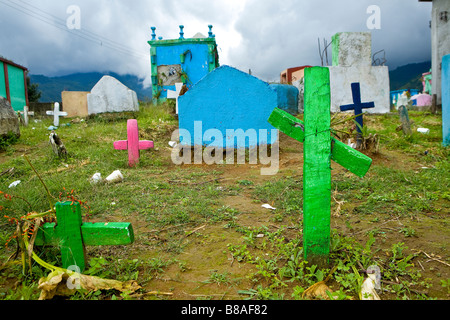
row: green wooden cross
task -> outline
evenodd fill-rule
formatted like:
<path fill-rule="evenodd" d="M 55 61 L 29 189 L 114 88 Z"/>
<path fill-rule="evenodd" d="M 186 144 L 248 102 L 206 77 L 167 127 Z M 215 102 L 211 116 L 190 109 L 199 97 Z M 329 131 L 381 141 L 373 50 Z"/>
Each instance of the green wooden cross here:
<path fill-rule="evenodd" d="M 327 264 L 330 248 L 331 172 L 331 160 L 335 161 L 356 175 L 363 177 L 369 169 L 372 163 L 372 159 L 332 137 L 330 126 L 331 119 L 330 112 L 330 77 L 328 68 L 314 67 L 305 69 L 304 110 L 304 122 L 284 111 L 277 108 L 273 112 L 268 120 L 273 126 L 289 136 L 304 143 L 303 194 L 303 243 L 305 260 L 312 264 L 323 266 Z"/>
<path fill-rule="evenodd" d="M 35 245 L 40 246 L 49 245 L 60 246 L 63 268 L 67 269 L 72 266 L 78 266 L 81 272 L 85 270 L 86 262 L 85 246 L 110 245 L 126 245 L 134 242 L 134 235 L 131 223 L 114 222 L 106 223 L 82 223 L 80 205 L 79 203 L 69 201 L 56 203 L 56 215 L 57 223 L 45 223 L 39 230 L 36 237 Z"/>

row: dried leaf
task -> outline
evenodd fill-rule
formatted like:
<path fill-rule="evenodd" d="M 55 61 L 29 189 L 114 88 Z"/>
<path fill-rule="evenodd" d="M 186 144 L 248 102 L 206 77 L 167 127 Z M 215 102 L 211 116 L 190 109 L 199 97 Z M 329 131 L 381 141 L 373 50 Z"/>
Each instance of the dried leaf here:
<path fill-rule="evenodd" d="M 319 281 L 321 282 L 316 283 L 304 291 L 302 297 L 313 298 L 320 298 L 328 300 L 329 298 L 327 292 L 332 293 L 332 290 L 326 285 L 324 281 Z"/>
<path fill-rule="evenodd" d="M 46 278 L 40 279 L 38 288 L 42 291 L 39 300 L 46 300 L 51 299 L 55 296 L 69 296 L 75 293 L 79 289 L 83 289 L 88 291 L 109 290 L 114 289 L 123 292 L 134 292 L 141 288 L 136 281 L 131 281 L 123 282 L 115 280 L 104 279 L 96 277 L 81 274 L 62 269 L 59 269 L 49 274 Z"/>

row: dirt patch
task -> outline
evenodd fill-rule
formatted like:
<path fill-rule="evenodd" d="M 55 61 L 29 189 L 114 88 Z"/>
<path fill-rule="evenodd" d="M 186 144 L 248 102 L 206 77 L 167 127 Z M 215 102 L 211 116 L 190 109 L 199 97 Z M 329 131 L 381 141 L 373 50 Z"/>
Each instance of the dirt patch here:
<path fill-rule="evenodd" d="M 177 262 L 168 267 L 162 274 L 149 281 L 146 287 L 153 290 L 156 288 L 161 291 L 173 292 L 173 299 L 190 299 L 211 298 L 220 300 L 239 299 L 238 290 L 252 286 L 247 276 L 255 271 L 251 265 L 236 262 L 228 250 L 228 246 L 240 243 L 240 235 L 231 229 L 226 229 L 221 225 L 208 225 L 188 237 L 188 243 L 181 253 L 176 258 Z"/>

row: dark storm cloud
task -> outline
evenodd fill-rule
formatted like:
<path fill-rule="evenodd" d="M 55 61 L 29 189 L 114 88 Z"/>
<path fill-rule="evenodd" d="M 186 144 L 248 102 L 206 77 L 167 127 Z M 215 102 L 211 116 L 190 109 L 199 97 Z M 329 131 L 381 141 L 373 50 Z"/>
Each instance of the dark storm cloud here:
<path fill-rule="evenodd" d="M 254 73 L 267 80 L 276 79 L 279 72 L 285 68 L 302 65 L 321 65 L 318 47 L 318 38 L 323 46 L 323 38 L 330 43 L 332 35 L 337 32 L 354 31 L 372 31 L 372 53 L 385 49 L 388 65 L 392 68 L 412 62 L 419 62 L 430 59 L 431 51 L 430 30 L 428 26 L 432 6 L 426 3 L 420 3 L 416 0 L 386 1 L 328 1 L 324 0 L 316 1 L 306 1 L 286 0 L 282 2 L 274 2 L 251 0 L 246 3 L 245 9 L 236 22 L 236 30 L 243 35 L 244 39 L 240 46 L 231 53 L 230 60 L 239 67 L 252 68 Z M 368 18 L 367 9 L 371 5 L 377 5 L 381 10 L 381 30 L 369 30 L 366 23 Z M 328 52 L 329 61 L 331 65 L 331 46 Z"/>
<path fill-rule="evenodd" d="M 381 30 L 372 30 L 373 52 L 384 49 L 390 68 L 412 62 L 419 62 L 430 59 L 430 31 L 428 24 L 432 5 L 414 0 L 389 1 L 355 0 L 335 1 L 321 0 L 317 1 L 295 0 L 274 1 L 270 0 L 232 0 L 224 1 L 192 0 L 188 2 L 172 0 L 131 1 L 115 0 L 64 0 L 60 1 L 30 0 L 0 0 L 0 54 L 28 67 L 33 74 L 58 75 L 74 72 L 109 71 L 134 74 L 148 79 L 150 70 L 148 41 L 151 37 L 151 26 L 157 26 L 157 35 L 166 38 L 177 38 L 180 24 L 185 25 L 185 36 L 190 37 L 199 32 L 208 34 L 207 24 L 213 24 L 219 47 L 221 64 L 228 64 L 245 71 L 249 69 L 264 80 L 275 80 L 282 69 L 303 64 L 320 65 L 317 38 L 330 40 L 333 34 L 342 31 L 367 31 L 366 22 L 369 16 L 366 12 L 368 5 L 378 5 L 381 10 Z M 70 5 L 77 5 L 81 11 L 81 31 L 67 30 L 66 21 L 69 17 L 67 10 Z M 331 48 L 328 59 L 331 64 Z"/>

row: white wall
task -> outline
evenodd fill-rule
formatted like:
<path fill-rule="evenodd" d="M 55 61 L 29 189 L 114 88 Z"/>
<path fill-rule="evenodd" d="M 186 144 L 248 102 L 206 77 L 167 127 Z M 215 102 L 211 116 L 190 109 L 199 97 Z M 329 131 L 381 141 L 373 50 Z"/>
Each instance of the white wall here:
<path fill-rule="evenodd" d="M 331 112 L 340 112 L 340 105 L 353 104 L 351 84 L 359 81 L 361 89 L 361 98 L 362 102 L 375 102 L 375 108 L 369 109 L 365 109 L 364 112 L 371 113 L 386 113 L 390 112 L 390 87 L 388 66 L 356 66 L 352 67 L 329 67 L 330 71 L 331 103 Z"/>
<path fill-rule="evenodd" d="M 432 93 L 437 95 L 437 99 L 436 103 L 439 105 L 442 104 L 441 83 L 441 72 L 442 74 L 441 65 L 443 56 L 450 54 L 450 0 L 433 0 L 432 11 L 432 78 Z M 447 11 L 447 16 L 449 20 L 446 22 L 440 19 L 440 13 L 446 11 Z"/>

